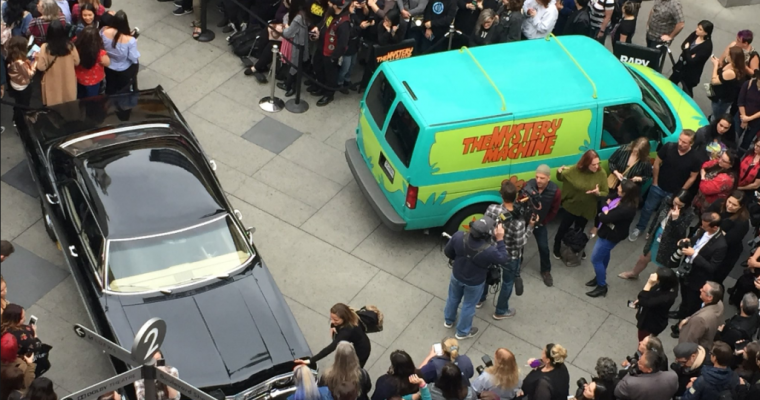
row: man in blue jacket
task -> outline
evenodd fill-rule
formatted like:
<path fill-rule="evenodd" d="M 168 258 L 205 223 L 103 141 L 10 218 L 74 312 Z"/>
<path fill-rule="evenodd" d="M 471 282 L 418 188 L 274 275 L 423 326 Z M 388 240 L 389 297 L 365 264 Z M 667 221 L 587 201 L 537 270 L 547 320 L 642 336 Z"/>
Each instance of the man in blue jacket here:
<path fill-rule="evenodd" d="M 701 377 L 695 378 L 687 385 L 687 390 L 681 398 L 683 400 L 711 400 L 723 398 L 723 395 L 730 393 L 733 399 L 737 398 L 737 394 L 740 384 L 740 379 L 738 375 L 728 367 L 731 363 L 733 359 L 733 352 L 730 346 L 724 342 L 716 341 L 713 346 L 711 356 L 711 360 L 714 366 L 703 366 Z"/>
<path fill-rule="evenodd" d="M 462 309 L 457 326 L 456 338 L 460 340 L 476 336 L 478 328 L 472 326 L 472 321 L 475 314 L 475 307 L 482 294 L 485 285 L 488 268 L 493 265 L 504 265 L 510 258 L 504 243 L 504 229 L 502 224 L 498 224 L 492 219 L 485 216 L 469 224 L 470 232 L 459 231 L 452 236 L 444 250 L 444 254 L 453 262 L 453 266 L 448 295 L 444 311 L 445 323 L 445 328 L 452 328 L 456 319 L 458 306 L 462 302 Z M 492 244 L 490 231 L 493 226 L 493 234 L 496 244 Z"/>

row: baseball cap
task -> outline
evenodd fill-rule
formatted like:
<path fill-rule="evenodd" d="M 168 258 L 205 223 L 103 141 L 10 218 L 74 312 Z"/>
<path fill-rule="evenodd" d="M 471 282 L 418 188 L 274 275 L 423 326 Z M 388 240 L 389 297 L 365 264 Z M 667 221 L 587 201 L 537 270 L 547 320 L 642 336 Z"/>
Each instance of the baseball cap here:
<path fill-rule="evenodd" d="M 479 239 L 486 238 L 489 234 L 491 229 L 495 226 L 495 222 L 491 217 L 484 216 L 477 220 L 471 221 L 469 225 L 470 229 L 470 233 L 474 238 Z"/>
<path fill-rule="evenodd" d="M 676 346 L 673 351 L 676 358 L 688 358 L 694 354 L 698 351 L 698 345 L 695 343 L 684 342 L 686 343 L 681 343 Z"/>

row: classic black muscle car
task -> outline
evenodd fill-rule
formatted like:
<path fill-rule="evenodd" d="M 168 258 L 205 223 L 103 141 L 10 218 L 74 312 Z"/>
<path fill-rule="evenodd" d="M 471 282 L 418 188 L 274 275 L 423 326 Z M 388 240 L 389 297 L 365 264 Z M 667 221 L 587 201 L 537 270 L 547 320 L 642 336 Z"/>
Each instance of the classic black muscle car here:
<path fill-rule="evenodd" d="M 207 392 L 223 393 L 228 400 L 266 400 L 288 395 L 294 390 L 292 378 L 293 359 L 311 356 L 309 347 L 281 293 L 253 244 L 252 230 L 243 228 L 240 213 L 232 208 L 215 175 L 215 163 L 207 158 L 190 128 L 161 87 L 136 93 L 75 101 L 28 113 L 24 126 L 19 127 L 33 178 L 38 186 L 46 228 L 52 240 L 57 240 L 65 255 L 97 332 L 128 349 L 138 329 L 152 316 L 164 319 L 168 327 L 162 350 L 168 364 L 177 368 L 182 379 Z M 112 358 L 117 373 L 130 367 Z"/>

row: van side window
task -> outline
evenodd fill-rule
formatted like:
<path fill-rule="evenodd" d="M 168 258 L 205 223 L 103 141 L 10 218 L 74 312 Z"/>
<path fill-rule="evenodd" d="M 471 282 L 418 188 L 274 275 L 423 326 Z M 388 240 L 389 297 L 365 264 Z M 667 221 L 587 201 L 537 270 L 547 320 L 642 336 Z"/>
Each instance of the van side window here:
<path fill-rule="evenodd" d="M 396 97 L 396 93 L 392 86 L 389 84 L 383 72 L 381 70 L 376 77 L 366 97 L 365 103 L 377 126 L 382 130 L 384 126 L 385 119 Z"/>
<path fill-rule="evenodd" d="M 419 126 L 408 111 L 403 103 L 400 100 L 391 118 L 385 137 L 387 142 L 394 151 L 403 164 L 408 167 L 413 154 L 414 147 L 418 137 L 419 131 Z"/>
<path fill-rule="evenodd" d="M 663 132 L 655 120 L 638 104 L 633 103 L 624 105 L 604 107 L 603 129 L 600 147 L 602 149 L 616 147 L 629 144 L 638 138 L 643 136 L 651 140 L 657 141 L 661 140 L 664 136 Z"/>

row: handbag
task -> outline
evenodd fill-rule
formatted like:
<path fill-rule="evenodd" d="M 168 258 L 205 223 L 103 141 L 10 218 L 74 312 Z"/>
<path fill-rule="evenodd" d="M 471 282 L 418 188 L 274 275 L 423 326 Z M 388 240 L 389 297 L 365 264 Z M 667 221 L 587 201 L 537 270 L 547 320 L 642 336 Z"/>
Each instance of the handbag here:
<path fill-rule="evenodd" d="M 615 174 L 611 173 L 610 174 L 607 178 L 608 188 L 612 189 L 616 188 L 619 183 L 619 180 Z M 628 166 L 624 172 L 621 174 L 624 176 L 629 172 L 632 167 L 633 166 Z"/>
<path fill-rule="evenodd" d="M 281 48 L 280 52 L 281 52 L 283 58 L 288 61 L 292 62 L 292 50 L 293 46 L 290 40 L 285 39 L 281 41 Z"/>
<path fill-rule="evenodd" d="M 716 97 L 715 91 L 713 85 L 710 83 L 705 83 L 704 86 L 707 96 L 711 101 L 715 101 Z"/>

